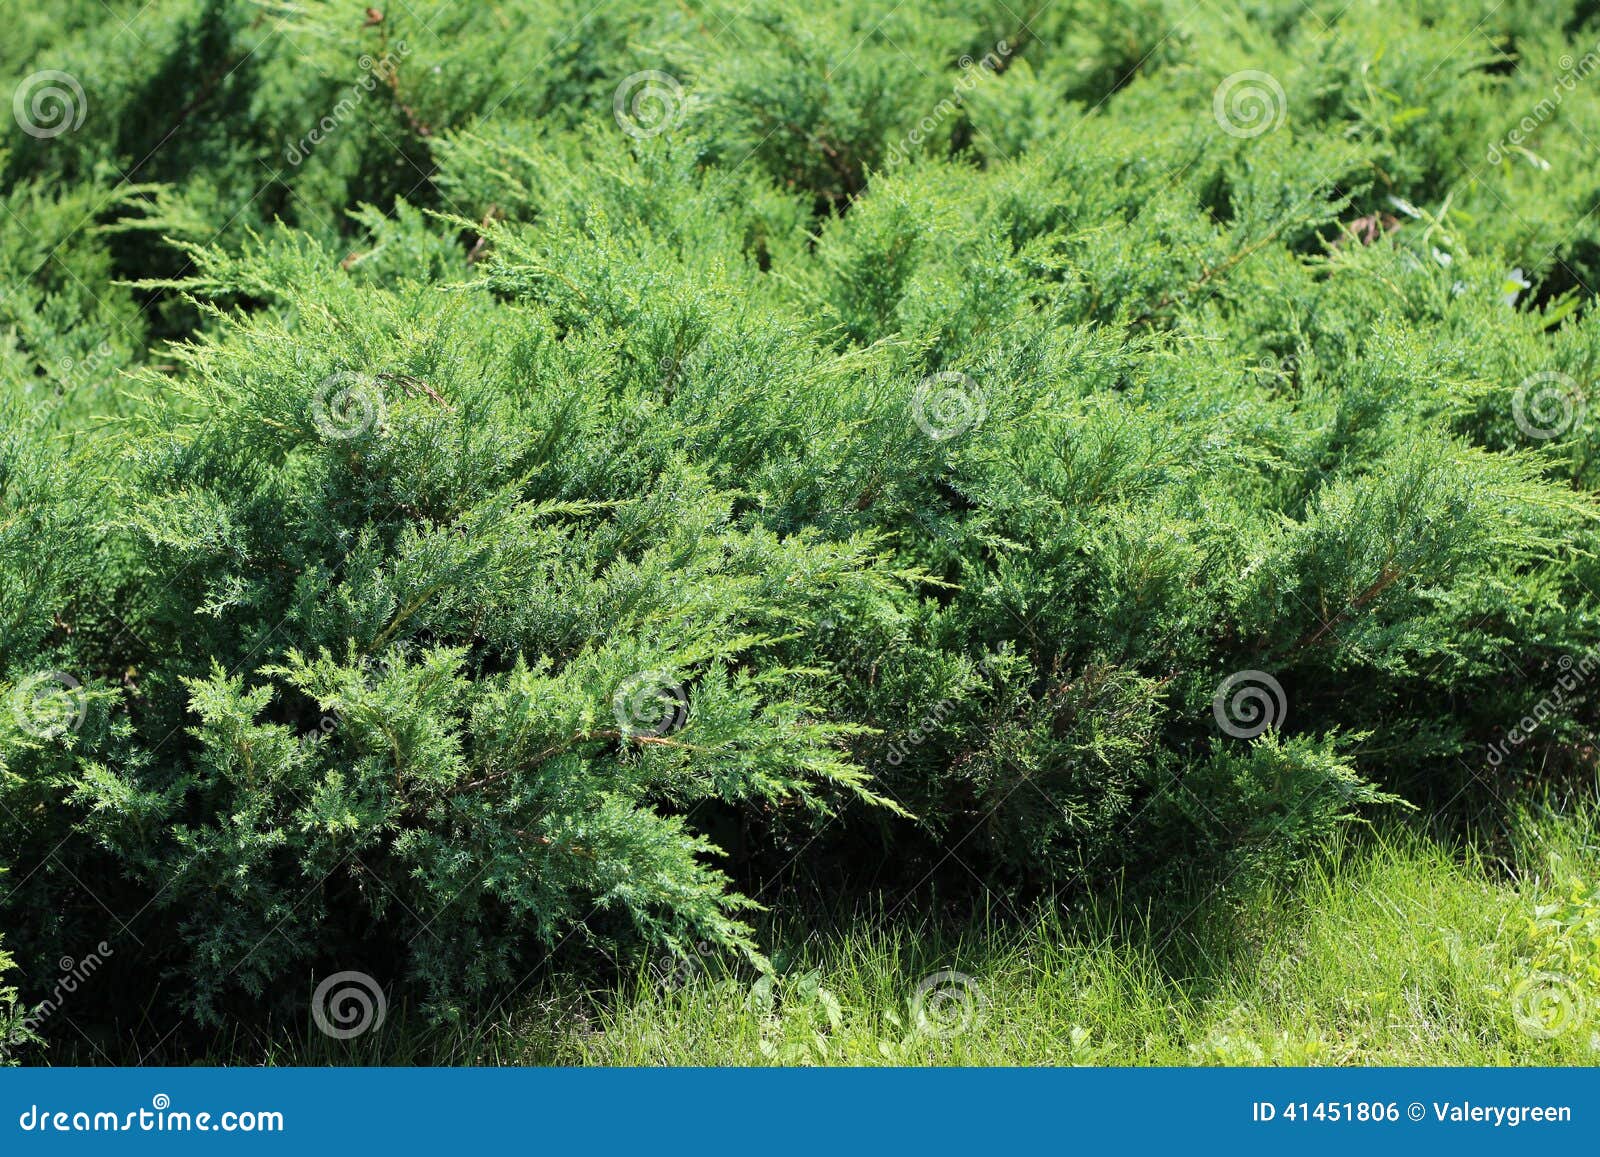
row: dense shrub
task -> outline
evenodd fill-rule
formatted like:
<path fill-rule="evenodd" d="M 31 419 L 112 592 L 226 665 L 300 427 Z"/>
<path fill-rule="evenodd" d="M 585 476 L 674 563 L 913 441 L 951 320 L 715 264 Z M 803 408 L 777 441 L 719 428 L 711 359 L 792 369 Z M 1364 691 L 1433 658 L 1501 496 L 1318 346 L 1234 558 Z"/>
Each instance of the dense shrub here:
<path fill-rule="evenodd" d="M 953 867 L 960 886 L 1055 890 L 1273 868 L 1320 845 L 1336 825 L 1398 800 L 1441 806 L 1474 777 L 1494 792 L 1577 757 L 1593 721 L 1595 426 L 1584 407 L 1600 348 L 1591 296 L 1600 239 L 1592 149 L 1600 108 L 1580 79 L 1600 26 L 1570 1 L 1518 0 L 1485 17 L 1456 0 L 1413 5 L 1248 5 L 1227 19 L 1158 2 L 1058 3 L 1025 24 L 1004 4 L 638 5 L 574 22 L 555 4 L 182 1 L 145 12 L 129 0 L 54 0 L 25 15 L 0 57 L 23 94 L 45 69 L 73 75 L 86 113 L 68 132 L 9 132 L 1 156 L 0 477 L 0 847 L 11 875 L 4 921 L 30 987 L 46 984 L 51 961 L 109 937 L 137 944 L 117 965 L 202 1022 L 304 1000 L 311 977 L 357 966 L 449 1010 L 511 989 L 573 939 L 606 954 L 705 941 L 762 963 L 743 915 L 797 879 L 912 889 Z"/>

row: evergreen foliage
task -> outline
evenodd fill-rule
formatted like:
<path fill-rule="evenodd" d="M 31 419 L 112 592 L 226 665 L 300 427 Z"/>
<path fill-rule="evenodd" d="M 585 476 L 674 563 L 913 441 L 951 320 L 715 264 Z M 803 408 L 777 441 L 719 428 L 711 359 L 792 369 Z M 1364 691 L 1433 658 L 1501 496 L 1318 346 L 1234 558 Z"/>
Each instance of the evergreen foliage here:
<path fill-rule="evenodd" d="M 1597 76 L 1558 81 L 1600 60 L 1600 15 L 1574 0 L 1513 0 L 1486 16 L 1460 0 L 1211 6 L 1058 0 L 1023 19 L 1004 2 L 616 5 L 582 18 L 560 3 L 415 0 L 379 9 L 340 0 L 51 0 L 17 13 L 0 68 L 16 84 L 55 69 L 82 85 L 82 124 L 44 137 L 17 120 L 0 142 L 0 774 L 5 929 L 30 985 L 83 944 L 128 936 L 155 1002 L 205 1023 L 305 1002 L 309 977 L 360 966 L 445 1015 L 506 992 L 573 942 L 607 955 L 710 943 L 762 967 L 747 913 L 785 901 L 771 881 L 920 886 L 931 876 L 1006 893 L 1154 886 L 1191 871 L 1273 872 L 1374 808 L 1443 805 L 1474 780 L 1499 793 L 1580 759 L 1595 721 L 1597 430 L 1585 402 L 1600 364 Z M 1229 82 L 1266 73 L 1267 127 L 1230 131 Z M 1227 725 L 1239 676 L 1270 676 L 1263 726 Z"/>

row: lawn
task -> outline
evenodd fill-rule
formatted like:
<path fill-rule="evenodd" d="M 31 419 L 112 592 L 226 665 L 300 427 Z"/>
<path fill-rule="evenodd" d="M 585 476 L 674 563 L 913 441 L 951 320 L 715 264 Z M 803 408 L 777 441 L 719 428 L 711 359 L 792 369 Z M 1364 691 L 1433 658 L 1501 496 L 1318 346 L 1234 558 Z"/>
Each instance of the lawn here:
<path fill-rule="evenodd" d="M 1045 905 L 1022 914 L 997 897 L 967 920 L 955 906 L 937 916 L 883 906 L 870 912 L 819 912 L 804 921 L 763 925 L 778 971 L 731 974 L 713 954 L 661 959 L 586 989 L 547 981 L 511 995 L 469 1026 L 440 1026 L 403 1008 L 388 1010 L 387 1031 L 340 1042 L 316 1031 L 225 1037 L 214 1053 L 162 1053 L 163 1062 L 237 1063 L 256 1057 L 275 1064 L 710 1065 L 1595 1065 L 1600 1051 L 1591 1011 L 1600 1000 L 1600 852 L 1591 815 L 1523 811 L 1490 849 L 1402 825 L 1356 838 L 1316 860 L 1290 885 L 1216 890 L 1178 911 L 1132 913 L 1110 902 L 1093 907 Z"/>

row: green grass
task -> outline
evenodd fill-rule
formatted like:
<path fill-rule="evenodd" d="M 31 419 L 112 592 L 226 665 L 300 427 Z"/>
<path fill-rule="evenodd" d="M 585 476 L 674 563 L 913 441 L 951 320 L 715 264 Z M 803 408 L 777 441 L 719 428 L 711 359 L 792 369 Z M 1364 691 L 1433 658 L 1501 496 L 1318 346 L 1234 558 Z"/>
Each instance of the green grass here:
<path fill-rule="evenodd" d="M 1294 885 L 1245 895 L 1220 892 L 1196 907 L 1115 924 L 1106 912 L 1053 911 L 1022 923 L 994 911 L 955 931 L 901 913 L 834 922 L 834 931 L 790 935 L 774 926 L 776 979 L 711 974 L 696 964 L 646 969 L 618 988 L 576 994 L 552 985 L 513 1014 L 464 1031 L 422 1027 L 420 1018 L 395 1009 L 382 1030 L 345 1045 L 316 1038 L 275 1063 L 434 1063 L 651 1065 L 880 1064 L 1036 1065 L 1040 1064 L 1585 1065 L 1600 1062 L 1600 848 L 1593 812 L 1525 817 L 1495 839 L 1463 849 L 1403 827 L 1366 837 L 1305 868 Z M 940 972 L 961 973 L 942 985 L 949 999 L 915 1000 L 919 983 Z M 1533 997 L 1554 990 L 1548 976 L 1564 977 L 1562 990 L 1584 1006 L 1539 1005 Z M 238 1055 L 259 1057 L 261 1042 L 239 1042 Z"/>

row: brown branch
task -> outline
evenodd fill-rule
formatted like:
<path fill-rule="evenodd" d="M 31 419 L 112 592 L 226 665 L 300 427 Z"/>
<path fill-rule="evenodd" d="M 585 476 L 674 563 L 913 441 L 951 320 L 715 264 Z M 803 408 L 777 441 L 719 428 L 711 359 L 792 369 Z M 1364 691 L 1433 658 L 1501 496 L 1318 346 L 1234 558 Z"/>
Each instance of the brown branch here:
<path fill-rule="evenodd" d="M 1385 590 L 1406 573 L 1403 568 L 1394 568 L 1386 563 L 1378 577 L 1364 590 L 1352 600 L 1336 615 L 1329 619 L 1308 636 L 1304 637 L 1290 649 L 1295 652 L 1315 645 L 1331 631 L 1351 618 L 1357 612 L 1378 598 Z"/>
<path fill-rule="evenodd" d="M 432 136 L 432 129 L 417 116 L 416 112 L 406 101 L 402 93 L 398 75 L 399 67 L 398 63 L 379 71 L 378 76 L 390 89 L 394 105 L 403 115 L 412 131 L 418 138 L 425 139 Z M 378 33 L 380 50 L 385 61 L 389 56 L 389 39 L 383 13 L 369 7 L 366 11 L 367 19 L 362 28 L 376 27 Z"/>
<path fill-rule="evenodd" d="M 1258 251 L 1275 241 L 1288 224 L 1287 221 L 1271 231 L 1257 242 L 1246 247 L 1215 266 L 1204 269 L 1197 280 L 1179 292 L 1167 294 L 1150 309 L 1133 319 L 1132 325 L 1147 324 L 1154 320 L 1155 316 L 1181 299 L 1190 295 L 1205 287 L 1215 277 L 1229 272 Z"/>
<path fill-rule="evenodd" d="M 426 382 L 407 374 L 386 373 L 378 375 L 386 380 L 394 382 L 414 392 L 423 393 L 440 406 L 449 411 L 454 412 L 454 407 L 430 385 Z"/>

